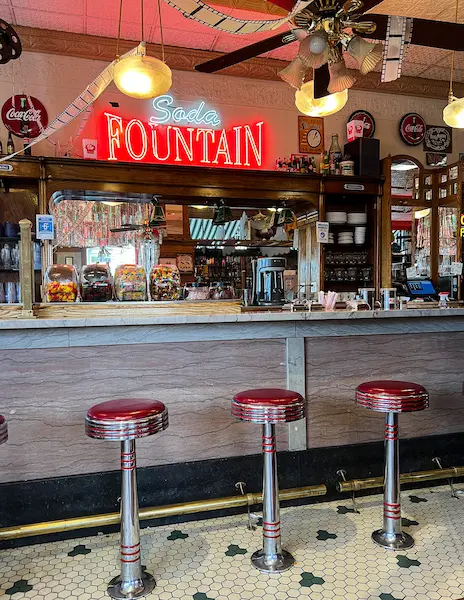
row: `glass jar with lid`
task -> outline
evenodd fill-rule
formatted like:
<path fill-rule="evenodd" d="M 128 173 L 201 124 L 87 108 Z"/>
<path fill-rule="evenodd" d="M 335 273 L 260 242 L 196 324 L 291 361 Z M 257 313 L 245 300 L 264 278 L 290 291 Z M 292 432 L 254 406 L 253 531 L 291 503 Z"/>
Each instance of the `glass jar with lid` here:
<path fill-rule="evenodd" d="M 178 268 L 172 265 L 164 265 L 160 264 L 153 267 L 150 274 L 150 292 L 151 300 L 157 301 L 178 300 L 180 296 L 180 274 Z"/>
<path fill-rule="evenodd" d="M 145 269 L 141 266 L 137 265 L 126 264 L 124 265 L 120 265 L 115 269 L 114 286 L 115 295 L 118 301 L 145 301 L 147 293 L 147 282 Z"/>
<path fill-rule="evenodd" d="M 78 279 L 77 272 L 74 266 L 70 265 L 62 265 L 58 264 L 49 266 L 46 271 L 44 279 L 45 297 L 46 302 L 76 302 L 78 291 Z"/>
<path fill-rule="evenodd" d="M 112 276 L 108 264 L 97 263 L 84 266 L 81 271 L 80 282 L 81 299 L 86 302 L 104 302 L 112 300 L 113 294 L 113 289 Z"/>

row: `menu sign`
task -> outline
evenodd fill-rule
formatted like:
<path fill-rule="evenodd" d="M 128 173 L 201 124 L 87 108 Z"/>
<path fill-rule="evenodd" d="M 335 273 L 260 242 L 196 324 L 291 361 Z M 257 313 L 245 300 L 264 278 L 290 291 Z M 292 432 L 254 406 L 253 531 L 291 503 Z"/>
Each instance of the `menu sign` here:
<path fill-rule="evenodd" d="M 426 124 L 424 119 L 417 113 L 409 113 L 402 117 L 399 127 L 400 138 L 408 145 L 412 146 L 416 146 L 422 143 L 424 140 L 426 132 Z"/>
<path fill-rule="evenodd" d="M 6 129 L 16 136 L 22 138 L 26 137 L 33 138 L 37 137 L 41 132 L 41 126 L 44 130 L 48 124 L 48 114 L 43 104 L 36 98 L 29 96 L 30 104 L 27 95 L 15 95 L 6 100 L 2 107 L 1 114 L 3 123 Z"/>

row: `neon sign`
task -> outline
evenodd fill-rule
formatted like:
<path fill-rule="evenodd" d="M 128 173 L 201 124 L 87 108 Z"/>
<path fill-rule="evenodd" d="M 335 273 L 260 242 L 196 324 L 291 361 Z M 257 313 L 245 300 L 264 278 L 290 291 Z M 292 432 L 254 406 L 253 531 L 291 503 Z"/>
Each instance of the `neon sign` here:
<path fill-rule="evenodd" d="M 262 121 L 252 124 L 237 125 L 229 129 L 214 129 L 210 127 L 186 127 L 156 123 L 151 120 L 147 123 L 137 118 L 129 120 L 106 111 L 101 117 L 98 150 L 98 158 L 111 161 L 122 161 L 219 167 L 258 169 L 263 168 L 263 136 L 264 130 Z M 188 118 L 204 118 L 207 113 L 201 113 L 203 102 L 196 109 L 196 115 Z M 177 122 L 183 122 L 184 118 Z M 181 117 L 180 112 L 177 117 Z"/>
<path fill-rule="evenodd" d="M 175 124 L 182 123 L 194 125 L 199 125 L 204 124 L 214 127 L 218 127 L 221 123 L 218 113 L 214 110 L 205 110 L 205 104 L 202 100 L 198 106 L 187 111 L 181 106 L 173 106 L 174 102 L 174 98 L 170 95 L 163 95 L 153 99 L 153 107 L 156 113 L 150 118 L 149 122 L 154 125 L 159 124 L 173 123 Z"/>

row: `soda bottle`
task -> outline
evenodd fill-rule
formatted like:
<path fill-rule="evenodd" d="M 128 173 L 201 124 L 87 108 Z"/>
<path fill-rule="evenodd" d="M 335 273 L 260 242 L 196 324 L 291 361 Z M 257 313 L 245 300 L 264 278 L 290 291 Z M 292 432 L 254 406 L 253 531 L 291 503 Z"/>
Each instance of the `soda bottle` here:
<path fill-rule="evenodd" d="M 7 146 L 7 154 L 9 155 L 14 153 L 15 152 L 15 148 L 11 131 L 8 133 Z"/>
<path fill-rule="evenodd" d="M 329 150 L 329 154 L 330 174 L 336 174 L 336 165 L 340 163 L 342 159 L 342 154 L 338 139 L 338 134 L 332 134 L 332 142 Z"/>
<path fill-rule="evenodd" d="M 26 98 L 21 96 L 20 103 L 21 109 L 23 117 L 22 116 L 21 132 L 23 136 L 24 151 L 24 155 L 32 155 L 31 148 L 27 148 L 30 142 L 29 131 L 29 126 L 28 122 L 25 117 L 26 113 Z"/>

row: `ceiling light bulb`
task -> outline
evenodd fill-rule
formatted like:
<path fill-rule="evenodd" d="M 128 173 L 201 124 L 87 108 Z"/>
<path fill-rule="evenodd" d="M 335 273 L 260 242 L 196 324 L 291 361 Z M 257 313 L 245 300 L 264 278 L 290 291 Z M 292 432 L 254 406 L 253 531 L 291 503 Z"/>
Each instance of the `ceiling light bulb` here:
<path fill-rule="evenodd" d="M 326 37 L 316 32 L 309 36 L 309 47 L 311 52 L 315 54 L 320 54 L 326 50 L 327 44 Z"/>
<path fill-rule="evenodd" d="M 443 119 L 445 124 L 453 128 L 457 128 L 461 129 L 464 128 L 464 98 L 457 98 L 451 97 L 448 105 L 444 108 L 443 113 Z"/>
<path fill-rule="evenodd" d="M 314 82 L 310 81 L 303 84 L 300 90 L 296 90 L 295 101 L 296 106 L 300 112 L 306 115 L 316 117 L 321 117 L 328 116 L 337 112 L 344 107 L 348 99 L 348 90 L 346 89 L 341 92 L 328 95 L 319 99 L 314 99 Z"/>
<path fill-rule="evenodd" d="M 167 93 L 172 85 L 172 74 L 170 68 L 162 61 L 153 57 L 146 56 L 144 43 L 139 44 L 139 53 L 133 56 L 129 56 L 120 60 L 115 64 L 114 71 L 114 81 L 119 90 L 123 93 L 129 96 L 140 99 L 147 99 L 156 97 Z"/>

